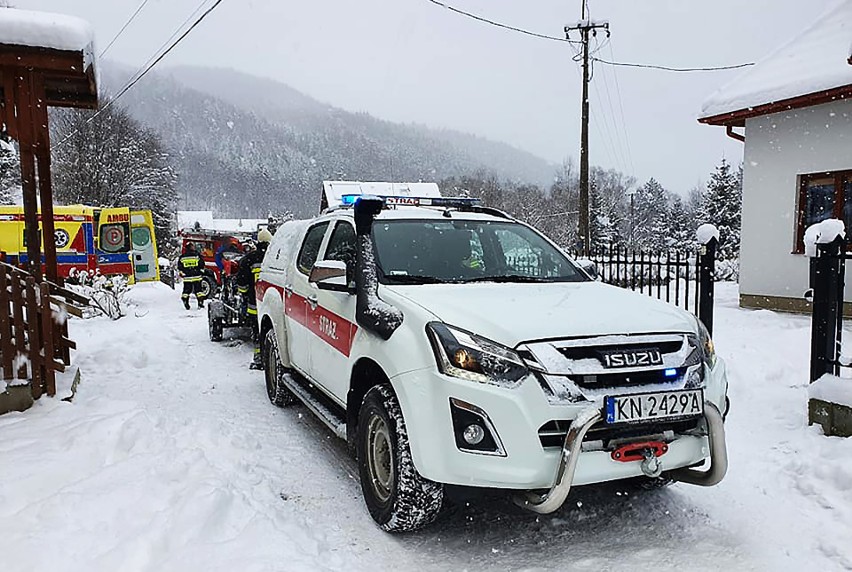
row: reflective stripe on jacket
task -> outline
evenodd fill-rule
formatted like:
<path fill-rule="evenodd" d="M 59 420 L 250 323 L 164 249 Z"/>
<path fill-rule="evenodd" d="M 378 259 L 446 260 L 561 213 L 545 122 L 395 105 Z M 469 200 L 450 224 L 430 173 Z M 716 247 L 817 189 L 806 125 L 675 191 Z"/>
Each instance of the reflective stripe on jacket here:
<path fill-rule="evenodd" d="M 178 262 L 178 270 L 184 275 L 184 279 L 187 280 L 196 277 L 200 279 L 205 266 L 203 259 L 197 254 L 186 254 L 181 256 Z"/>

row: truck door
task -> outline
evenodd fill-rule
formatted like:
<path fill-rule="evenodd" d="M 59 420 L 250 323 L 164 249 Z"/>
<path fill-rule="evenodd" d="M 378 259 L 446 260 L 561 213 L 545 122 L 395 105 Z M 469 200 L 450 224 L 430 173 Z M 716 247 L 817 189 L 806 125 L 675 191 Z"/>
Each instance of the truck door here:
<path fill-rule="evenodd" d="M 157 247 L 153 226 L 151 211 L 133 211 L 131 215 L 131 239 L 134 274 L 137 282 L 159 281 L 159 271 Z"/>
<path fill-rule="evenodd" d="M 310 329 L 319 339 L 312 347 L 312 367 L 314 379 L 345 404 L 349 386 L 350 354 L 355 334 L 358 328 L 355 322 L 356 297 L 348 293 L 315 289 L 318 302 L 315 308 L 308 307 Z M 347 283 L 352 283 L 354 279 L 356 248 L 356 236 L 354 226 L 349 220 L 338 220 L 333 229 L 321 259 L 326 260 L 344 261 L 347 265 Z"/>
<path fill-rule="evenodd" d="M 288 344 L 291 363 L 295 369 L 312 378 L 311 361 L 311 349 L 316 343 L 315 334 L 311 331 L 309 318 L 318 303 L 317 288 L 309 282 L 308 278 L 311 270 L 319 255 L 330 222 L 326 221 L 314 225 L 308 228 L 298 252 L 295 268 L 290 271 L 284 286 L 284 305 Z"/>

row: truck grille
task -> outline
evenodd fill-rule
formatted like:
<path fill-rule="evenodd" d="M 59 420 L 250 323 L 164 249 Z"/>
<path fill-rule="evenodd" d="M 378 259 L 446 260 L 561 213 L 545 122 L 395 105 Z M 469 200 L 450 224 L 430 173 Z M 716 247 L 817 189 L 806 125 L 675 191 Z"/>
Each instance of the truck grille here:
<path fill-rule="evenodd" d="M 613 335 L 526 343 L 516 348 L 529 366 L 548 387 L 547 395 L 550 402 L 575 402 L 600 395 L 594 391 L 623 387 L 628 388 L 655 385 L 668 385 L 678 388 L 700 387 L 703 374 L 701 346 L 693 334 L 669 334 Z M 591 390 L 594 394 L 585 394 L 583 390 Z"/>
<path fill-rule="evenodd" d="M 584 438 L 584 444 L 599 443 L 601 449 L 610 449 L 613 441 L 633 441 L 654 436 L 678 435 L 697 430 L 701 422 L 701 418 L 660 423 L 618 426 L 611 426 L 601 422 L 593 425 Z M 538 431 L 539 440 L 543 448 L 561 447 L 571 423 L 571 420 L 552 420 L 541 426 Z"/>

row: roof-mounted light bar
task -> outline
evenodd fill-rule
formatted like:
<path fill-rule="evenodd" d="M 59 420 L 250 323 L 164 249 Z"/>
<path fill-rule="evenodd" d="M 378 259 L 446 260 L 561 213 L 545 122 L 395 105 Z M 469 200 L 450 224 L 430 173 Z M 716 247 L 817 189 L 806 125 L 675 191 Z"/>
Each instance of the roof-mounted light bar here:
<path fill-rule="evenodd" d="M 482 205 L 480 198 L 458 197 L 422 197 L 400 196 L 391 196 L 369 195 L 382 199 L 386 207 L 403 206 L 438 207 L 463 209 Z M 347 194 L 341 196 L 341 204 L 344 206 L 352 206 L 363 196 L 368 196 L 359 194 Z"/>

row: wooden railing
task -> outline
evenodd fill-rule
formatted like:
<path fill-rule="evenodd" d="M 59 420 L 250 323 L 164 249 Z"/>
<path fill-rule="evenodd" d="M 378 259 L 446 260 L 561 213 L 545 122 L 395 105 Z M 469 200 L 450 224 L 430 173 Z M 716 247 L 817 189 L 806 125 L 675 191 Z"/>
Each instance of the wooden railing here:
<path fill-rule="evenodd" d="M 0 262 L 0 366 L 4 380 L 29 380 L 33 398 L 38 399 L 45 393 L 53 397 L 56 393 L 56 372 L 63 372 L 70 363 L 70 349 L 76 349 L 76 344 L 68 338 L 67 315 L 83 316 L 76 304 L 88 305 L 88 298 L 46 281 L 39 282 L 30 273 Z"/>

